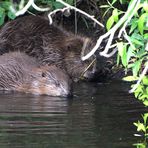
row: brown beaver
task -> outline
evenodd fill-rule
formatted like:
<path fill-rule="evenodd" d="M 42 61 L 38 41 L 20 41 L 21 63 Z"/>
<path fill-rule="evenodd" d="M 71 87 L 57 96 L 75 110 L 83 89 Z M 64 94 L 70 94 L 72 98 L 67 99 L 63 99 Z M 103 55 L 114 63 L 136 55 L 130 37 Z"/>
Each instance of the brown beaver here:
<path fill-rule="evenodd" d="M 68 75 L 58 68 L 54 66 L 50 66 L 46 65 L 44 66 L 40 66 L 40 65 L 35 58 L 29 56 L 24 53 L 18 52 L 10 52 L 0 56 L 0 90 L 12 90 L 16 91 L 29 93 L 42 95 L 43 94 L 53 96 L 61 96 L 65 97 L 71 94 L 71 81 L 68 76 Z"/>
<path fill-rule="evenodd" d="M 68 32 L 64 29 L 53 24 L 51 25 L 50 26 L 48 20 L 45 19 L 38 16 L 34 16 L 30 15 L 32 16 L 27 16 L 18 18 L 15 20 L 9 22 L 4 25 L 0 32 L 0 54 L 2 54 L 11 51 L 15 51 L 20 50 L 18 51 L 24 52 L 31 56 L 36 57 L 40 63 L 44 64 L 48 63 L 50 65 L 55 65 L 67 71 L 68 74 L 73 78 L 79 78 L 87 66 L 90 64 L 92 60 L 83 62 L 81 59 L 81 54 L 86 53 L 92 48 L 93 44 L 92 40 L 89 38 L 77 35 L 75 35 L 72 33 Z M 91 68 L 89 72 L 88 70 L 89 75 L 88 76 L 87 71 L 84 75 L 89 78 L 90 74 L 90 73 L 94 73 L 94 68 Z"/>

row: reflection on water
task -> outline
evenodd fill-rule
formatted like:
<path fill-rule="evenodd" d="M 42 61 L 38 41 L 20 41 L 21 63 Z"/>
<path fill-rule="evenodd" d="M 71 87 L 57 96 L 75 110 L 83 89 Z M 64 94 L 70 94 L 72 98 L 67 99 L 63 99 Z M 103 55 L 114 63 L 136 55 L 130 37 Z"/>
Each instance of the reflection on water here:
<path fill-rule="evenodd" d="M 144 112 L 145 108 L 135 100 L 128 93 L 128 85 L 120 82 L 113 82 L 106 84 L 89 84 L 83 83 L 77 84 L 74 88 L 74 99 L 69 99 L 56 97 L 42 96 L 35 96 L 26 94 L 16 93 L 5 93 L 1 92 L 0 97 L 0 148 L 15 148 L 19 147 L 26 148 L 129 148 L 133 147 L 132 144 L 137 142 L 137 138 L 132 135 L 136 132 L 136 128 L 133 126 L 133 122 L 138 120 L 140 114 Z"/>

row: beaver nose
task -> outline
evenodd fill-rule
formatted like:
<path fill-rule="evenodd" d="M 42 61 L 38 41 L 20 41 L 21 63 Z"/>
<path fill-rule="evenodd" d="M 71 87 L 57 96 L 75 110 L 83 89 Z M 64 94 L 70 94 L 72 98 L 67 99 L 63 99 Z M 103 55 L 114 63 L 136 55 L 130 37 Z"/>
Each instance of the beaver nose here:
<path fill-rule="evenodd" d="M 73 96 L 73 87 L 71 86 L 65 91 L 66 90 L 63 91 L 64 95 L 64 97 L 68 98 L 72 98 Z"/>
<path fill-rule="evenodd" d="M 72 98 L 73 96 L 72 90 L 71 89 L 69 90 L 65 91 L 67 92 L 63 91 L 63 94 L 62 92 L 63 95 L 61 96 L 68 98 Z"/>
<path fill-rule="evenodd" d="M 95 74 L 95 72 L 89 71 L 88 71 L 84 73 L 83 77 L 88 80 L 92 80 L 94 78 Z"/>
<path fill-rule="evenodd" d="M 72 92 L 70 92 L 67 96 L 67 98 L 72 98 L 73 96 Z"/>

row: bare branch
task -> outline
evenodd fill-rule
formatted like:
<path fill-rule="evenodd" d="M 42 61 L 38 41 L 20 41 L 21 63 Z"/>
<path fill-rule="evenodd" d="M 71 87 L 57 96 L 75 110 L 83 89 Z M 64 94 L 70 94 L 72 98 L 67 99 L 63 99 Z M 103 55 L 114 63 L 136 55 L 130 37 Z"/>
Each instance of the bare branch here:
<path fill-rule="evenodd" d="M 100 56 L 101 54 L 102 56 L 106 54 L 107 54 L 112 42 L 114 35 L 115 32 L 112 32 L 110 35 L 109 39 L 103 52 L 100 52 Z"/>
<path fill-rule="evenodd" d="M 112 52 L 108 53 L 102 53 L 102 55 L 101 54 L 99 55 L 103 56 L 107 58 L 111 57 L 119 50 L 116 48 L 114 48 Z"/>
<path fill-rule="evenodd" d="M 66 7 L 62 9 L 57 9 L 49 13 L 48 16 L 49 20 L 49 24 L 52 24 L 53 23 L 52 16 L 54 14 L 60 11 L 63 12 L 70 9 L 69 7 Z"/>
<path fill-rule="evenodd" d="M 49 11 L 51 9 L 49 8 L 41 8 L 37 6 L 34 2 L 33 0 L 32 7 L 38 11 L 44 12 L 45 11 Z"/>
<path fill-rule="evenodd" d="M 102 27 L 104 27 L 104 25 L 95 19 L 94 16 L 92 16 L 81 10 L 77 8 L 66 3 L 62 0 L 57 0 L 55 1 L 59 2 L 65 6 L 70 9 L 72 9 L 88 17 L 89 18 Z"/>
<path fill-rule="evenodd" d="M 31 6 L 38 11 L 47 11 L 51 9 L 49 8 L 39 8 L 34 2 L 34 0 L 29 0 L 25 7 L 24 8 L 20 10 L 15 13 L 16 16 L 23 15 Z"/>
<path fill-rule="evenodd" d="M 22 15 L 27 11 L 34 1 L 35 0 L 29 0 L 25 7 L 24 8 L 20 10 L 15 13 L 16 16 Z"/>

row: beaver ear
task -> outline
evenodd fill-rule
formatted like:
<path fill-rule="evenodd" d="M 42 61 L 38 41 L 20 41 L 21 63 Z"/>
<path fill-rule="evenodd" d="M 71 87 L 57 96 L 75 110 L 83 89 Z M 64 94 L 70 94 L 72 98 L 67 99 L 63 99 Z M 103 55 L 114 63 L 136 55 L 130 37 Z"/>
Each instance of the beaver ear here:
<path fill-rule="evenodd" d="M 71 51 L 78 49 L 79 51 L 83 46 L 83 42 L 80 38 L 76 38 L 72 37 L 74 38 L 70 38 L 66 40 L 65 44 L 66 50 Z"/>

